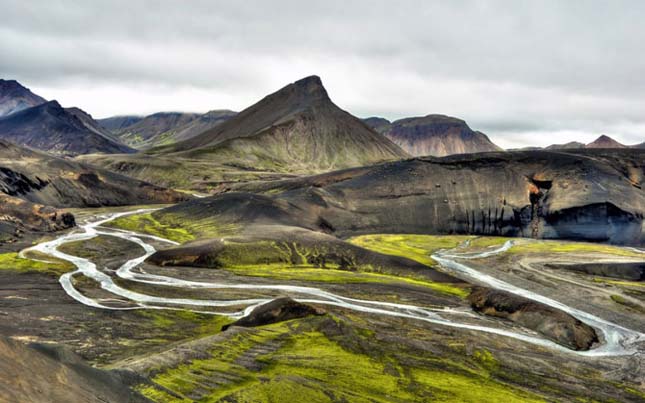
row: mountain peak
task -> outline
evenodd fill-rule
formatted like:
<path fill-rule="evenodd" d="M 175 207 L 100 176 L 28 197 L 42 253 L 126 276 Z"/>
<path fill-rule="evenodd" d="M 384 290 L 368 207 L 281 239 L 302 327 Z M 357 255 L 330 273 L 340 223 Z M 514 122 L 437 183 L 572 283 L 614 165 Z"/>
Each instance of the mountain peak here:
<path fill-rule="evenodd" d="M 313 75 L 301 79 L 285 87 L 272 95 L 279 95 L 283 94 L 289 96 L 294 96 L 299 103 L 305 101 L 326 100 L 330 100 L 327 92 L 323 85 L 322 81 L 319 76 Z"/>
<path fill-rule="evenodd" d="M 626 148 L 628 147 L 618 142 L 610 137 L 606 135 L 601 135 L 593 142 L 586 145 L 586 148 Z"/>
<path fill-rule="evenodd" d="M 28 89 L 15 80 L 8 80 L 0 79 L 0 117 L 2 117 L 46 102 L 46 100 L 39 96 L 34 94 Z"/>

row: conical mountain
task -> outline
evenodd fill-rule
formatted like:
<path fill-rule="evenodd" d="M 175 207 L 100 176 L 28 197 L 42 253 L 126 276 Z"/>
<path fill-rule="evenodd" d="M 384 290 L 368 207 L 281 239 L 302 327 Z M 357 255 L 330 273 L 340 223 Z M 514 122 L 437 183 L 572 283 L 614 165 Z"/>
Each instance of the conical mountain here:
<path fill-rule="evenodd" d="M 384 125 L 382 121 L 371 119 L 371 124 L 378 124 L 377 130 L 398 145 L 408 153 L 414 156 L 444 156 L 448 155 L 498 151 L 503 150 L 493 143 L 484 133 L 472 130 L 463 120 L 448 116 L 435 114 L 425 116 L 406 118 L 395 121 L 388 125 Z"/>
<path fill-rule="evenodd" d="M 342 110 L 331 101 L 319 77 L 310 76 L 288 85 L 241 112 L 231 119 L 212 129 L 185 141 L 151 151 L 158 153 L 176 153 L 193 158 L 211 159 L 241 167 L 286 172 L 314 172 L 369 164 L 382 161 L 409 157 L 406 153 L 390 141 L 377 133 L 359 119 Z"/>
<path fill-rule="evenodd" d="M 135 151 L 113 138 L 99 126 L 89 115 L 77 108 L 64 109 L 57 101 L 51 101 L 43 104 L 13 113 L 0 119 L 0 138 L 17 144 L 23 145 L 57 154 L 70 155 L 93 153 L 127 153 Z"/>
<path fill-rule="evenodd" d="M 602 135 L 594 141 L 586 145 L 585 148 L 628 148 L 628 147 L 605 135 Z"/>
<path fill-rule="evenodd" d="M 15 80 L 8 80 L 0 79 L 0 117 L 2 117 L 19 111 L 25 109 L 45 103 L 45 99 L 33 93 L 27 88 L 23 86 Z"/>

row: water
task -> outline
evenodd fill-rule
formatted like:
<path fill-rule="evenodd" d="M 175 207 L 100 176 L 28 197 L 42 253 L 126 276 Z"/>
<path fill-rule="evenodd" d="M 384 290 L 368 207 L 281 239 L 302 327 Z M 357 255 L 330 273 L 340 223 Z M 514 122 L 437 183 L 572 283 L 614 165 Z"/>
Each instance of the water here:
<path fill-rule="evenodd" d="M 440 325 L 489 333 L 512 338 L 536 345 L 573 354 L 589 356 L 613 356 L 634 354 L 638 343 L 645 341 L 645 334 L 631 330 L 541 295 L 515 286 L 480 272 L 454 259 L 470 259 L 486 257 L 505 252 L 513 246 L 511 241 L 497 249 L 477 254 L 456 254 L 452 251 L 436 253 L 432 257 L 446 269 L 456 274 L 497 289 L 503 290 L 562 310 L 597 329 L 603 335 L 604 343 L 590 351 L 574 351 L 536 335 L 492 327 L 460 322 L 454 318 L 467 316 L 474 320 L 479 317 L 473 313 L 450 308 L 433 308 L 345 297 L 314 287 L 295 286 L 287 284 L 231 284 L 216 282 L 193 281 L 166 276 L 137 272 L 133 270 L 157 250 L 143 239 L 150 239 L 171 244 L 175 242 L 158 237 L 128 231 L 100 228 L 103 224 L 122 216 L 153 211 L 153 208 L 98 216 L 98 220 L 82 224 L 78 230 L 63 235 L 51 241 L 42 243 L 23 251 L 34 250 L 72 263 L 78 269 L 60 276 L 60 283 L 67 294 L 82 304 L 97 308 L 118 310 L 141 309 L 178 309 L 182 307 L 206 308 L 229 307 L 245 307 L 235 312 L 208 312 L 214 314 L 225 315 L 236 319 L 246 316 L 256 307 L 272 300 L 272 298 L 251 298 L 231 300 L 213 300 L 157 297 L 128 290 L 114 283 L 112 277 L 98 270 L 95 263 L 87 259 L 66 254 L 58 250 L 59 245 L 93 238 L 99 235 L 109 235 L 133 242 L 141 246 L 145 252 L 142 256 L 126 261 L 115 273 L 121 278 L 146 284 L 192 289 L 224 289 L 273 291 L 283 294 L 289 294 L 294 299 L 301 302 L 335 306 L 366 313 L 392 316 L 427 322 Z M 73 285 L 73 277 L 81 274 L 98 282 L 103 289 L 126 300 L 128 306 L 111 306 L 83 295 Z"/>

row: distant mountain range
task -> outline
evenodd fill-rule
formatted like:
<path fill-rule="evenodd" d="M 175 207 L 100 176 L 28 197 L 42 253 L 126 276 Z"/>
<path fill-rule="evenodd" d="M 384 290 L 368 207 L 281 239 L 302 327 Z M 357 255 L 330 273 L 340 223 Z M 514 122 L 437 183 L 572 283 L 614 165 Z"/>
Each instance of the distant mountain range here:
<path fill-rule="evenodd" d="M 137 149 L 144 149 L 171 144 L 191 138 L 212 128 L 236 115 L 236 112 L 228 110 L 214 110 L 203 114 L 175 112 L 162 112 L 143 117 L 133 116 L 117 116 L 98 120 L 103 127 L 110 131 L 126 144 Z"/>
<path fill-rule="evenodd" d="M 8 81 L 0 80 L 0 139 L 8 140 L 16 144 L 27 146 L 60 155 L 71 155 L 91 153 L 129 153 L 135 151 L 122 143 L 108 131 L 96 122 L 90 115 L 78 108 L 64 108 L 56 101 L 46 101 L 15 81 Z"/>
<path fill-rule="evenodd" d="M 411 117 L 390 122 L 384 118 L 374 117 L 363 120 L 378 132 L 384 135 L 408 153 L 414 156 L 443 156 L 455 154 L 501 151 L 502 149 L 493 143 L 484 133 L 472 130 L 463 120 L 448 116 L 435 114 L 422 117 Z"/>
<path fill-rule="evenodd" d="M 96 120 L 79 108 L 63 108 L 58 102 L 45 100 L 14 80 L 0 80 L 0 138 L 59 155 L 110 154 L 134 153 L 137 149 L 147 151 L 149 155 L 217 161 L 219 165 L 261 171 L 303 174 L 359 165 L 411 156 L 437 156 L 498 151 L 502 150 L 483 133 L 471 129 L 465 121 L 454 117 L 433 114 L 390 121 L 381 117 L 370 117 L 362 121 L 337 107 L 330 99 L 319 78 L 312 76 L 296 82 L 268 96 L 239 114 L 229 110 L 214 110 L 207 113 L 161 112 L 146 116 L 125 115 Z M 587 148 L 629 148 L 604 135 L 589 144 L 574 142 L 550 145 L 547 150 Z M 645 143 L 631 147 L 645 147 Z M 542 149 L 537 146 L 524 149 Z"/>

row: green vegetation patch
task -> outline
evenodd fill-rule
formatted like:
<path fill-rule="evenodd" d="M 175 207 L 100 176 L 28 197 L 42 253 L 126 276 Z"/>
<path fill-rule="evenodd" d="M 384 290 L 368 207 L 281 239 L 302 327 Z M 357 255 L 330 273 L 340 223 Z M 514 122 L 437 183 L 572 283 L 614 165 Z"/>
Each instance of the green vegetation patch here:
<path fill-rule="evenodd" d="M 445 236 L 425 235 L 403 234 L 374 234 L 372 235 L 364 235 L 351 238 L 348 241 L 354 244 L 376 252 L 408 258 L 428 266 L 433 267 L 437 264 L 430 256 L 435 252 L 442 249 L 450 249 L 456 247 L 463 242 L 474 237 L 468 236 Z"/>
<path fill-rule="evenodd" d="M 332 269 L 323 269 L 314 267 L 310 265 L 292 266 L 286 266 L 282 264 L 268 264 L 266 265 L 238 265 L 225 267 L 225 270 L 241 275 L 257 277 L 264 277 L 282 280 L 296 280 L 312 282 L 324 282 L 345 284 L 346 283 L 372 283 L 387 284 L 400 283 L 429 288 L 435 291 L 464 298 L 468 295 L 468 291 L 453 285 L 445 283 L 433 282 L 423 278 L 415 278 L 399 276 L 388 274 Z"/>
<path fill-rule="evenodd" d="M 152 213 L 145 213 L 143 214 L 137 214 L 129 215 L 117 218 L 105 224 L 105 226 L 138 232 L 165 238 L 176 242 L 183 243 L 196 239 L 194 235 L 186 229 L 179 226 L 157 220 Z"/>
<path fill-rule="evenodd" d="M 24 259 L 18 256 L 18 253 L 4 253 L 0 254 L 0 270 L 11 270 L 21 272 L 38 272 L 58 276 L 75 269 L 74 265 L 68 262 L 57 259 L 34 252 L 29 252 L 26 257 L 32 257 L 38 260 Z M 39 261 L 39 260 L 47 260 L 49 262 Z"/>
<path fill-rule="evenodd" d="M 135 311 L 141 316 L 152 321 L 152 325 L 158 329 L 164 329 L 177 332 L 177 335 L 189 336 L 193 338 L 196 338 L 219 333 L 224 325 L 231 323 L 233 320 L 228 317 L 224 316 L 200 313 L 184 310 L 165 310 L 141 310 Z"/>
<path fill-rule="evenodd" d="M 395 356 L 384 354 L 366 355 L 357 344 L 341 345 L 311 323 L 327 326 L 335 320 L 336 326 L 345 326 L 336 319 L 322 318 L 315 321 L 290 321 L 245 331 L 213 346 L 209 358 L 197 359 L 174 368 L 164 369 L 151 379 L 166 390 L 149 385 L 141 385 L 139 391 L 155 402 L 222 401 L 251 402 L 276 402 L 281 401 L 314 402 L 425 402 L 429 401 L 450 402 L 542 402 L 539 397 L 493 380 L 485 372 L 446 365 L 441 369 L 431 366 L 402 365 Z M 372 332 L 351 332 L 345 336 L 352 340 L 361 339 L 363 343 L 370 343 Z"/>
<path fill-rule="evenodd" d="M 507 252 L 516 254 L 533 253 L 594 253 L 630 257 L 643 258 L 642 254 L 621 247 L 603 244 L 576 242 L 548 241 L 542 241 L 532 240 L 530 241 L 522 242 L 515 245 Z"/>

